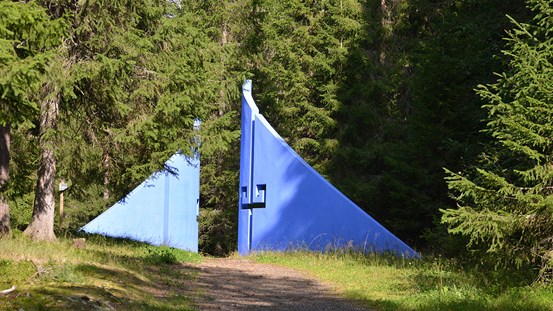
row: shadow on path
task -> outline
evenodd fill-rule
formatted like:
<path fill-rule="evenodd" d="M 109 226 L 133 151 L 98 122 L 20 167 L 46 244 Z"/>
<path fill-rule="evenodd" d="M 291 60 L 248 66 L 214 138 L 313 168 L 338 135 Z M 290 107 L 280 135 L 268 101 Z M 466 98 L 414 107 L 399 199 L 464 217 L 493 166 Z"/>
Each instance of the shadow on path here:
<path fill-rule="evenodd" d="M 197 283 L 200 288 L 199 297 L 195 303 L 199 310 L 334 310 L 367 310 L 339 296 L 331 287 L 316 280 L 310 279 L 301 273 L 287 268 L 264 264 L 255 263 L 249 260 L 239 259 L 209 259 L 200 264 L 200 272 Z"/>

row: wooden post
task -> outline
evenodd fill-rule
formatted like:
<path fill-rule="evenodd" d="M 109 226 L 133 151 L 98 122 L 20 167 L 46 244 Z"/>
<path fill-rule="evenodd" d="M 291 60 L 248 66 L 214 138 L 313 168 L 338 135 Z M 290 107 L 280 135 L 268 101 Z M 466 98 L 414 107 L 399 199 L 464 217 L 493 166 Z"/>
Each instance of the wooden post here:
<path fill-rule="evenodd" d="M 61 229 L 61 227 L 63 222 L 64 214 L 64 192 L 67 188 L 67 184 L 63 181 L 65 180 L 61 180 L 61 181 L 59 184 L 60 197 L 59 214 L 59 225 Z"/>
<path fill-rule="evenodd" d="M 64 193 L 62 192 L 60 192 L 60 199 L 59 214 L 60 220 L 59 218 L 59 223 L 60 227 L 62 226 L 64 214 Z"/>

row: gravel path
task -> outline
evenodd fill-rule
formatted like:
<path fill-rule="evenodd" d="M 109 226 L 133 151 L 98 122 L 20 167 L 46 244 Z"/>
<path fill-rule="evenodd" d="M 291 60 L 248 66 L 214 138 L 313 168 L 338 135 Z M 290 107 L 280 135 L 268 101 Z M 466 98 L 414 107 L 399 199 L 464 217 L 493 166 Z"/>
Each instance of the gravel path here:
<path fill-rule="evenodd" d="M 300 272 L 290 269 L 273 265 L 256 263 L 250 260 L 224 258 L 226 259 L 206 259 L 199 266 L 200 272 L 198 282 L 200 289 L 196 304 L 199 310 L 335 310 L 366 310 L 338 296 L 335 289 L 321 282 L 312 279 Z"/>

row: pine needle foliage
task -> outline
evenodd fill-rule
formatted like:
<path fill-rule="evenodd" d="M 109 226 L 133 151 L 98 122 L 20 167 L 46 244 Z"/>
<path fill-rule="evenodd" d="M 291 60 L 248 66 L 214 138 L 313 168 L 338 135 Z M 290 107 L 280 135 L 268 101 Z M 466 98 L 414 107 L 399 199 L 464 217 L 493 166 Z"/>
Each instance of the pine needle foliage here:
<path fill-rule="evenodd" d="M 477 92 L 486 103 L 483 107 L 489 112 L 486 131 L 494 140 L 493 150 L 474 172 L 456 173 L 447 170 L 446 180 L 453 197 L 458 203 L 458 208 L 442 210 L 442 222 L 448 225 L 450 233 L 466 235 L 469 239 L 469 247 L 486 250 L 483 259 L 491 259 L 502 264 L 519 266 L 528 264 L 540 266 L 540 277 L 550 279 L 553 263 L 553 34 L 553 0 L 528 0 L 527 5 L 536 14 L 530 23 L 520 23 L 511 18 L 511 22 L 515 25 L 506 38 L 508 48 L 504 53 L 509 61 L 509 70 L 499 75 L 496 83 L 478 86 Z"/>
<path fill-rule="evenodd" d="M 30 94 L 38 89 L 47 67 L 56 52 L 54 48 L 60 44 L 62 37 L 66 30 L 64 21 L 60 19 L 56 20 L 51 20 L 46 11 L 34 2 L 27 3 L 8 1 L 0 1 L 0 124 L 13 123 L 13 125 L 29 122 L 38 112 L 38 106 Z"/>
<path fill-rule="evenodd" d="M 212 128 L 210 116 L 217 92 L 217 86 L 209 82 L 215 56 L 215 44 L 195 25 L 196 19 L 193 13 L 174 3 L 160 1 L 124 1 L 107 5 L 99 1 L 90 1 L 75 21 L 73 53 L 79 62 L 73 67 L 71 89 L 65 101 L 63 131 L 60 138 L 68 148 L 60 148 L 60 153 L 67 164 L 67 169 L 61 173 L 76 183 L 84 190 L 91 183 L 101 184 L 103 179 L 105 190 L 111 194 L 110 201 L 118 200 L 153 172 L 162 169 L 172 170 L 162 164 L 177 151 L 190 155 L 195 142 L 194 119 L 203 119 L 205 128 Z M 85 197 L 90 193 L 79 193 L 76 198 Z M 81 150 L 76 157 L 74 150 Z"/>
<path fill-rule="evenodd" d="M 356 49 L 360 33 L 363 29 L 363 6 L 357 1 L 342 0 L 338 1 L 308 2 L 292 0 L 288 1 L 258 1 L 253 3 L 252 30 L 249 45 L 254 63 L 252 68 L 257 82 L 254 87 L 260 108 L 289 144 L 312 165 L 323 174 L 327 173 L 330 160 L 338 145 L 335 133 L 337 128 L 336 115 L 342 105 L 338 93 L 346 77 L 345 69 L 351 51 Z"/>

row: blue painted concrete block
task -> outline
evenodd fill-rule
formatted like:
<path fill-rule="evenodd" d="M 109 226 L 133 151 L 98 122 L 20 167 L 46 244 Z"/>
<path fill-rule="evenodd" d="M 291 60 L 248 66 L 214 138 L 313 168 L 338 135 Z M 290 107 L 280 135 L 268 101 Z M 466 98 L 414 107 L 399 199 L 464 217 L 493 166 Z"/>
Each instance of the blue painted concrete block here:
<path fill-rule="evenodd" d="M 243 85 L 241 153 L 240 168 L 238 247 L 239 253 L 243 255 L 253 251 L 283 251 L 293 249 L 306 249 L 321 251 L 330 249 L 351 248 L 366 252 L 392 252 L 400 256 L 419 257 L 417 253 L 376 221 L 327 181 L 300 157 L 279 135 L 259 112 L 251 95 L 251 81 L 247 80 Z"/>
<path fill-rule="evenodd" d="M 126 199 L 120 201 L 80 229 L 86 232 L 114 237 L 127 238 L 156 245 L 165 245 L 198 253 L 198 224 L 197 219 L 199 211 L 199 188 L 200 166 L 199 156 L 189 157 L 176 153 L 165 164 L 175 170 L 175 175 L 165 172 L 154 173 L 128 195 Z"/>

